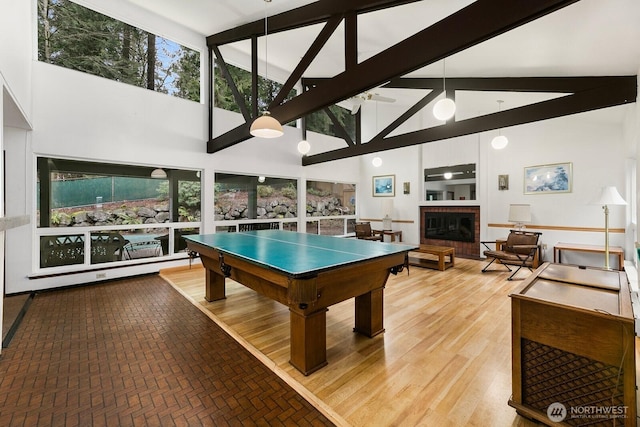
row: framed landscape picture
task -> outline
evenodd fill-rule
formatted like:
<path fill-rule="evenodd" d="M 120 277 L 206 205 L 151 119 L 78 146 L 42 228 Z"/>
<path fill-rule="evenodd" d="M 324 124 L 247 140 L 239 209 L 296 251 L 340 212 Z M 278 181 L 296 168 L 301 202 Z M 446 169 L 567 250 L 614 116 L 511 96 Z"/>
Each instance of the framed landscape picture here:
<path fill-rule="evenodd" d="M 372 188 L 373 188 L 373 197 L 391 197 L 395 196 L 395 175 L 385 175 L 383 176 L 374 176 Z"/>
<path fill-rule="evenodd" d="M 538 194 L 561 193 L 571 192 L 572 188 L 572 163 L 562 163 L 525 167 L 524 172 L 524 194 Z"/>

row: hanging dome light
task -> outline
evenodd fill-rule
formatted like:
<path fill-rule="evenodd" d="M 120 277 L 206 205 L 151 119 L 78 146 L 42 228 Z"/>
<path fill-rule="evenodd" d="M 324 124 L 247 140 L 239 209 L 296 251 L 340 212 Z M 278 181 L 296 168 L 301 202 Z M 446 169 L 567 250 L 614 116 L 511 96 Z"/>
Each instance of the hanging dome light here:
<path fill-rule="evenodd" d="M 436 119 L 444 121 L 448 120 L 454 116 L 456 110 L 456 106 L 454 101 L 448 98 L 445 98 L 438 101 L 434 106 L 433 113 Z"/>
<path fill-rule="evenodd" d="M 271 116 L 269 111 L 264 111 L 260 117 L 255 119 L 250 128 L 250 134 L 253 136 L 263 138 L 276 138 L 281 136 L 284 134 L 282 126 L 280 122 Z M 268 25 L 266 4 L 272 1 L 270 0 L 265 0 L 265 17 L 264 21 L 265 31 L 265 81 L 268 81 Z"/>
<path fill-rule="evenodd" d="M 453 117 L 456 110 L 456 106 L 454 101 L 446 97 L 446 70 L 445 59 L 443 59 L 443 91 L 445 98 L 440 100 L 434 105 L 433 112 L 435 118 L 442 121 L 446 121 Z"/>
<path fill-rule="evenodd" d="M 298 143 L 297 148 L 298 152 L 304 155 L 305 155 L 310 151 L 311 147 L 309 142 L 305 140 L 302 140 Z"/>
<path fill-rule="evenodd" d="M 503 135 L 499 135 L 495 137 L 491 140 L 491 145 L 494 149 L 499 150 L 504 149 L 508 144 L 508 139 Z"/>
<path fill-rule="evenodd" d="M 382 159 L 379 157 L 374 157 L 372 161 L 372 165 L 375 167 L 380 167 L 382 164 Z"/>
<path fill-rule="evenodd" d="M 151 178 L 158 179 L 165 179 L 167 178 L 167 174 L 166 173 L 163 169 L 159 168 L 155 168 L 151 173 Z"/>
<path fill-rule="evenodd" d="M 498 135 L 493 138 L 491 142 L 491 145 L 494 149 L 499 150 L 503 149 L 508 145 L 508 141 L 507 137 L 501 134 L 501 129 L 498 130 Z M 501 100 L 497 100 L 499 106 L 498 111 L 499 113 L 501 110 L 501 104 L 505 101 Z"/>
<path fill-rule="evenodd" d="M 274 138 L 282 136 L 284 132 L 281 124 L 276 119 L 272 117 L 268 111 L 264 111 L 262 116 L 258 117 L 252 124 L 250 130 L 250 134 L 256 137 L 265 138 Z"/>

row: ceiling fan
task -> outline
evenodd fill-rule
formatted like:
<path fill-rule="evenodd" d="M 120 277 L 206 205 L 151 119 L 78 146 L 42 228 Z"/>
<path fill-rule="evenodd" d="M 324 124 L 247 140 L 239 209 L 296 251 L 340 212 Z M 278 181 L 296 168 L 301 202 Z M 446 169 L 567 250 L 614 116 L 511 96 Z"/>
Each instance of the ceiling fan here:
<path fill-rule="evenodd" d="M 351 114 L 354 115 L 358 112 L 362 104 L 366 101 L 394 102 L 396 100 L 393 98 L 382 96 L 376 93 L 365 92 L 349 99 L 352 104 L 351 110 Z"/>

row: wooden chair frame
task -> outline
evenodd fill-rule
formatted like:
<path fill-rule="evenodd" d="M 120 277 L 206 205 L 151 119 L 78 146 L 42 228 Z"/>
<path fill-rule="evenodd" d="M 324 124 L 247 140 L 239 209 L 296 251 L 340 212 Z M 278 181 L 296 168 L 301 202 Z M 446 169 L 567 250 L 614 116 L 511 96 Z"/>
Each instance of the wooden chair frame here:
<path fill-rule="evenodd" d="M 382 230 L 373 230 L 369 222 L 356 222 L 354 227 L 356 238 L 360 239 L 376 241 L 383 241 L 384 235 Z"/>

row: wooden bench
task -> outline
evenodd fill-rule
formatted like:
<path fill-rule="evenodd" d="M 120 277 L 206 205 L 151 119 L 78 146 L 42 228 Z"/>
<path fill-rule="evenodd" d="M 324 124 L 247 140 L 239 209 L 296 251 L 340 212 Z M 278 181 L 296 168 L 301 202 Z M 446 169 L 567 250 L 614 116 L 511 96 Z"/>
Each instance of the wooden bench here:
<path fill-rule="evenodd" d="M 409 265 L 421 267 L 434 268 L 443 271 L 448 268 L 454 267 L 455 261 L 455 249 L 452 247 L 428 245 L 420 245 L 419 249 L 410 252 L 421 254 L 435 255 L 439 258 L 436 260 L 418 256 L 409 256 Z M 448 257 L 448 262 L 446 259 Z"/>

